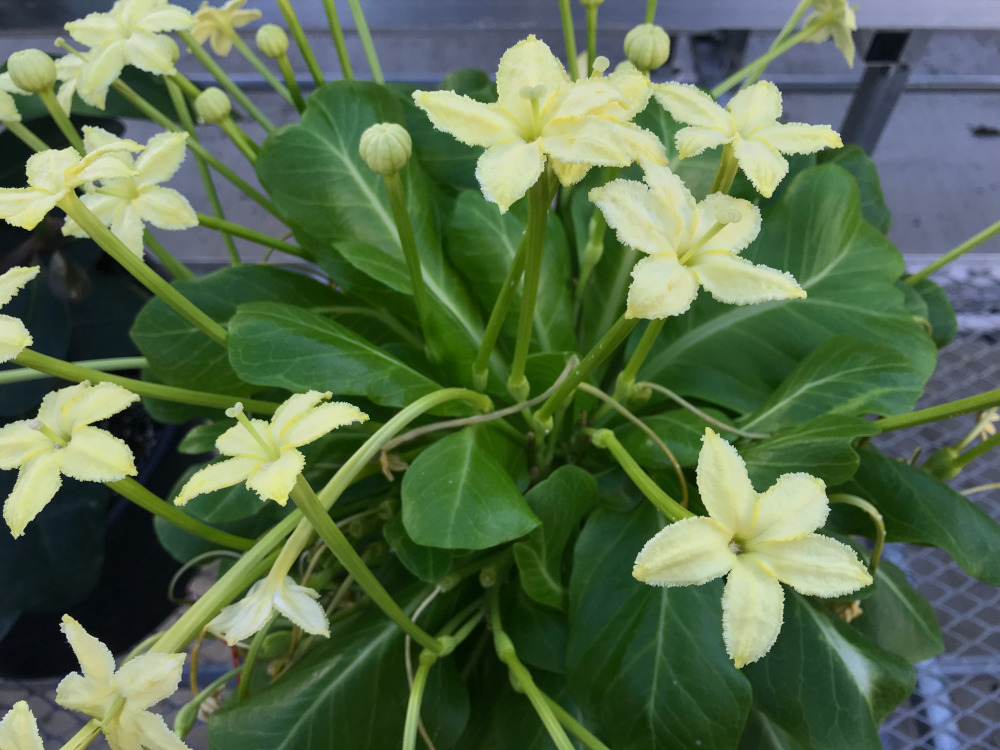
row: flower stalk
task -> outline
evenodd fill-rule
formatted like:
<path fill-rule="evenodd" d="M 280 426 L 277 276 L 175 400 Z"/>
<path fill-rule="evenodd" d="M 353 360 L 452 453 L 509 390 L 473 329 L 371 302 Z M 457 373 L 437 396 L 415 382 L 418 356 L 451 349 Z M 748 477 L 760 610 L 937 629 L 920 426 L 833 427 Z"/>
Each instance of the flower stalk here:
<path fill-rule="evenodd" d="M 406 203 L 406 199 L 399 173 L 383 174 L 385 185 L 394 219 L 396 224 L 403 253 L 409 272 L 419 319 L 423 330 L 427 331 L 430 318 L 430 306 L 423 278 L 420 260 L 415 238 Z"/>
<path fill-rule="evenodd" d="M 987 409 L 996 406 L 1000 406 L 1000 389 L 996 389 L 974 396 L 965 398 L 905 414 L 879 419 L 873 423 L 879 434 L 900 429 L 921 425 Z"/>
<path fill-rule="evenodd" d="M 474 387 L 483 392 L 487 386 L 489 370 L 489 362 L 510 306 L 524 270 L 527 242 L 527 234 L 525 234 L 510 265 L 490 315 L 472 370 Z"/>
<path fill-rule="evenodd" d="M 562 27 L 567 58 L 567 70 L 572 80 L 576 80 L 580 78 L 580 74 L 578 68 L 578 55 L 576 46 L 575 33 L 570 0 L 559 0 L 559 6 L 561 23 Z"/>
<path fill-rule="evenodd" d="M 36 92 L 49 114 L 58 127 L 60 131 L 70 144 L 82 155 L 86 154 L 82 138 L 57 100 L 53 88 L 51 87 Z"/>
<path fill-rule="evenodd" d="M 869 502 L 855 495 L 838 493 L 829 495 L 830 504 L 838 503 L 848 505 L 859 509 L 870 517 L 875 527 L 876 532 L 874 545 L 868 565 L 869 573 L 874 576 L 881 558 L 886 536 L 886 530 L 883 517 L 876 507 Z"/>
<path fill-rule="evenodd" d="M 280 96 L 293 106 L 297 106 L 290 89 L 280 82 L 267 66 L 234 29 L 231 35 L 233 45 L 236 49 Z"/>
<path fill-rule="evenodd" d="M 322 71 L 309 43 L 302 26 L 289 0 L 277 0 L 279 8 L 291 34 L 295 41 L 317 86 L 322 85 L 325 81 Z"/>
<path fill-rule="evenodd" d="M 143 239 L 144 243 L 170 274 L 177 280 L 191 280 L 195 278 L 195 274 L 163 246 L 148 229 L 145 229 Z"/>
<path fill-rule="evenodd" d="M 384 78 L 367 22 L 359 0 L 348 0 L 349 5 L 354 19 L 359 39 L 362 44 L 374 81 L 380 84 L 384 83 Z"/>
<path fill-rule="evenodd" d="M 342 71 L 343 76 L 345 80 L 353 80 L 354 76 L 353 69 L 347 49 L 342 27 L 334 0 L 322 0 L 330 28 L 332 37 Z"/>
<path fill-rule="evenodd" d="M 922 269 L 902 280 L 906 285 L 913 286 L 941 268 L 1000 233 L 1000 220 L 973 236 Z"/>

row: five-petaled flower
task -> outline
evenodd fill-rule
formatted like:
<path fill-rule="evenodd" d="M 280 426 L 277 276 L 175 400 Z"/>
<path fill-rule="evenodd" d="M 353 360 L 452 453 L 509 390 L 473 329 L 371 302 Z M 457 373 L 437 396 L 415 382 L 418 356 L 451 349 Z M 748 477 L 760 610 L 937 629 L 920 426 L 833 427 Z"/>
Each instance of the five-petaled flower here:
<path fill-rule="evenodd" d="M 42 401 L 36 420 L 15 421 L 0 428 L 0 470 L 20 469 L 13 490 L 4 503 L 3 515 L 14 537 L 20 536 L 29 522 L 49 503 L 61 485 L 61 474 L 81 481 L 112 482 L 136 474 L 133 454 L 124 441 L 92 425 L 125 409 L 140 397 L 117 385 L 105 382 L 94 385 L 84 382 L 47 394 Z"/>
<path fill-rule="evenodd" d="M 836 47 L 844 56 L 849 66 L 853 68 L 855 53 L 855 47 L 852 32 L 857 29 L 855 7 L 850 6 L 846 0 L 809 0 L 813 11 L 806 16 L 803 22 L 803 28 L 807 27 L 818 22 L 825 21 L 825 25 L 804 41 L 811 43 L 822 43 L 832 37 Z"/>
<path fill-rule="evenodd" d="M 693 85 L 676 83 L 657 84 L 653 95 L 676 120 L 689 125 L 677 133 L 676 142 L 681 158 L 694 156 L 707 149 L 723 145 L 729 147 L 743 172 L 762 196 L 770 197 L 790 168 L 782 154 L 808 154 L 827 148 L 843 146 L 840 136 L 828 126 L 797 123 L 780 124 L 776 121 L 782 115 L 782 101 L 780 92 L 772 82 L 760 81 L 738 92 L 723 109 L 710 95 Z"/>
<path fill-rule="evenodd" d="M 16 357 L 25 348 L 32 344 L 32 338 L 29 332 L 21 320 L 7 315 L 0 315 L 0 362 L 6 362 Z M 30 267 L 21 267 L 17 266 L 0 275 L 0 307 L 9 303 L 18 292 L 37 275 L 40 270 L 38 266 Z"/>
<path fill-rule="evenodd" d="M 82 673 L 71 673 L 58 684 L 55 701 L 63 707 L 81 712 L 101 720 L 101 726 L 111 750 L 188 750 L 187 746 L 169 729 L 162 717 L 146 709 L 174 694 L 180 682 L 185 654 L 147 653 L 132 658 L 116 670 L 114 657 L 105 644 L 90 634 L 73 618 L 63 615 L 61 627 L 79 661 Z"/>
<path fill-rule="evenodd" d="M 311 588 L 298 584 L 281 570 L 273 570 L 267 577 L 254 583 L 241 601 L 226 607 L 209 623 L 208 628 L 214 632 L 223 635 L 230 646 L 248 638 L 265 626 L 275 609 L 307 633 L 329 637 L 326 614 L 318 602 L 319 594 Z"/>
<path fill-rule="evenodd" d="M 36 721 L 26 701 L 21 700 L 16 702 L 11 709 L 0 721 L 0 750 L 44 750 L 42 740 L 38 730 Z"/>
<path fill-rule="evenodd" d="M 234 30 L 260 18 L 262 14 L 260 10 L 242 10 L 247 0 L 228 0 L 222 7 L 214 7 L 203 1 L 195 16 L 196 21 L 190 33 L 200 45 L 208 40 L 213 51 L 219 56 L 226 56 L 232 51 Z"/>
<path fill-rule="evenodd" d="M 151 137 L 137 159 L 122 151 L 119 155 L 133 173 L 127 176 L 101 179 L 99 187 L 91 183 L 80 200 L 135 254 L 141 258 L 143 254 L 143 241 L 144 221 L 164 230 L 181 230 L 198 225 L 196 213 L 184 196 L 172 188 L 159 187 L 159 183 L 167 181 L 177 172 L 186 154 L 187 133 L 164 132 Z M 98 127 L 83 126 L 84 144 L 88 154 L 114 144 L 118 140 L 116 136 Z M 71 219 L 67 218 L 63 226 L 63 234 L 68 236 L 87 237 L 86 233 Z"/>
<path fill-rule="evenodd" d="M 10 224 L 26 229 L 33 229 L 49 211 L 74 192 L 76 188 L 97 180 L 107 180 L 132 176 L 136 172 L 128 160 L 122 160 L 121 153 L 141 151 L 143 147 L 131 140 L 117 139 L 112 142 L 82 157 L 74 148 L 42 151 L 30 157 L 26 163 L 27 188 L 0 188 L 0 216 Z"/>
<path fill-rule="evenodd" d="M 311 391 L 294 395 L 279 406 L 269 423 L 260 419 L 247 420 L 240 404 L 226 413 L 241 420 L 217 439 L 216 448 L 229 459 L 206 467 L 195 473 L 183 486 L 174 501 L 178 505 L 183 505 L 196 496 L 245 482 L 248 489 L 256 491 L 262 500 L 273 500 L 284 506 L 305 464 L 305 456 L 296 448 L 314 441 L 336 428 L 367 420 L 368 416 L 352 405 L 344 402 L 326 402 L 333 394 Z"/>
<path fill-rule="evenodd" d="M 829 597 L 845 595 L 873 583 L 870 575 L 849 546 L 814 532 L 824 524 L 829 511 L 824 482 L 805 473 L 784 474 L 766 493 L 755 493 L 742 460 L 732 445 L 707 428 L 697 467 L 697 485 L 709 517 L 691 517 L 665 527 L 647 543 L 637 557 L 632 575 L 639 580 L 653 585 L 672 586 L 699 585 L 728 574 L 722 601 L 724 643 L 738 669 L 764 656 L 776 641 L 783 621 L 783 582 L 802 594 Z"/>
<path fill-rule="evenodd" d="M 805 293 L 789 273 L 758 265 L 737 256 L 757 237 L 761 224 L 760 211 L 750 202 L 718 193 L 710 195 L 698 204 L 683 183 L 668 167 L 645 165 L 645 183 L 620 179 L 590 191 L 589 198 L 600 208 L 609 226 L 614 228 L 623 243 L 648 254 L 636 264 L 632 272 L 633 282 L 629 290 L 626 316 L 653 319 L 678 315 L 688 310 L 701 285 L 720 301 L 732 304 L 752 304 L 770 300 L 806 297 Z"/>
<path fill-rule="evenodd" d="M 626 166 L 636 160 L 666 164 L 666 154 L 658 138 L 628 121 L 637 113 L 636 102 L 649 94 L 625 80 L 627 75 L 642 77 L 637 71 L 627 71 L 617 81 L 598 77 L 574 82 L 546 44 L 531 35 L 503 53 L 497 73 L 498 102 L 485 104 L 450 91 L 417 91 L 412 95 L 417 105 L 426 111 L 433 125 L 469 145 L 487 147 L 477 163 L 476 174 L 485 197 L 505 212 L 536 183 L 550 158 L 554 172 L 565 186 L 580 180 L 590 166 Z"/>
<path fill-rule="evenodd" d="M 195 22 L 194 16 L 185 9 L 169 4 L 168 0 L 117 0 L 110 11 L 90 13 L 82 19 L 66 23 L 65 28 L 73 39 L 92 48 L 80 75 L 77 89 L 84 101 L 102 99 L 108 88 L 128 63 L 151 74 L 173 75 L 177 45 L 165 32 L 191 28 Z"/>

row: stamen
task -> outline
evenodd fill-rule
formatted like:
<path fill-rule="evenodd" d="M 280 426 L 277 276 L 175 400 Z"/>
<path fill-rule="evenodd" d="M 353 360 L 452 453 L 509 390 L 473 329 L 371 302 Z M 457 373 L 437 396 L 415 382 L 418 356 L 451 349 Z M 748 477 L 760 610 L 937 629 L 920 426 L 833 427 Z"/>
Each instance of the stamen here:
<path fill-rule="evenodd" d="M 591 78 L 600 78 L 610 66 L 610 60 L 605 56 L 602 55 L 595 57 L 592 69 Z"/>
<path fill-rule="evenodd" d="M 733 554 L 738 555 L 742 553 L 742 548 L 740 544 L 735 541 L 731 541 L 729 545 L 730 550 Z"/>
<path fill-rule="evenodd" d="M 248 432 L 272 460 L 277 460 L 280 456 L 280 452 L 275 449 L 259 432 L 245 414 L 242 402 L 237 402 L 234 406 L 226 410 L 226 416 L 236 419 Z"/>
<path fill-rule="evenodd" d="M 683 265 L 700 249 L 703 247 L 727 226 L 740 220 L 740 215 L 736 208 L 721 212 L 717 217 L 717 221 L 700 239 L 697 244 L 690 248 L 679 258 L 679 262 Z"/>
<path fill-rule="evenodd" d="M 38 431 L 53 442 L 62 447 L 66 446 L 69 443 L 61 437 L 53 430 L 45 425 L 41 420 L 42 419 L 35 419 L 30 421 L 28 426 L 33 429 Z"/>

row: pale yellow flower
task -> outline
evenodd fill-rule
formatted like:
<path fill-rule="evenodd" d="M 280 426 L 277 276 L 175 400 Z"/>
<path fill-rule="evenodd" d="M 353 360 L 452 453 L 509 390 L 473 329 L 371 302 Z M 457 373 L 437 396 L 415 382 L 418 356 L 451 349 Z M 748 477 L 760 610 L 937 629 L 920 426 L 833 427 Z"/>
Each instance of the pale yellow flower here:
<path fill-rule="evenodd" d="M 503 214 L 536 183 L 550 158 L 557 176 L 564 185 L 578 181 L 590 166 L 626 166 L 636 160 L 666 164 L 666 154 L 658 138 L 628 121 L 635 115 L 635 100 L 622 92 L 626 85 L 598 77 L 572 82 L 564 68 L 545 43 L 531 36 L 504 52 L 497 73 L 498 102 L 485 104 L 449 91 L 417 91 L 412 95 L 417 105 L 426 111 L 433 125 L 469 145 L 487 147 L 478 162 L 476 173 L 485 197 L 498 205 Z"/>
<path fill-rule="evenodd" d="M 42 740 L 39 734 L 36 721 L 26 701 L 21 700 L 16 702 L 8 713 L 0 721 L 0 750 L 44 750 Z"/>
<path fill-rule="evenodd" d="M 80 663 L 81 672 L 68 675 L 57 686 L 56 702 L 63 707 L 81 712 L 102 720 L 101 728 L 112 750 L 190 750 L 169 728 L 162 717 L 146 709 L 174 694 L 180 682 L 185 654 L 147 653 L 134 657 L 117 669 L 113 655 L 104 643 L 87 633 L 81 625 L 68 615 L 63 615 L 61 627 Z"/>
<path fill-rule="evenodd" d="M 588 198 L 601 209 L 609 227 L 615 229 L 622 243 L 648 254 L 633 268 L 626 312 L 627 317 L 653 319 L 679 315 L 688 309 L 702 286 L 721 302 L 744 305 L 779 299 L 802 298 L 807 296 L 790 274 L 750 262 L 737 256 L 757 237 L 761 225 L 760 210 L 748 201 L 716 193 L 697 203 L 682 181 L 667 167 L 645 165 L 645 183 L 620 179 L 591 190 Z"/>
<path fill-rule="evenodd" d="M 78 91 L 85 100 L 101 97 L 127 64 L 155 74 L 170 75 L 175 72 L 176 43 L 165 32 L 192 28 L 195 22 L 194 16 L 185 9 L 172 5 L 166 0 L 117 0 L 110 11 L 90 13 L 82 19 L 66 23 L 65 28 L 74 40 L 92 48 L 79 79 Z"/>
<path fill-rule="evenodd" d="M 173 502 L 183 506 L 193 497 L 244 482 L 264 500 L 270 499 L 284 506 L 305 464 L 305 458 L 297 448 L 314 441 L 336 428 L 368 420 L 368 416 L 352 405 L 342 402 L 321 403 L 330 399 L 332 394 L 310 391 L 304 394 L 293 395 L 279 406 L 269 423 L 260 419 L 248 420 L 242 415 L 242 404 L 226 413 L 242 420 L 216 439 L 216 448 L 229 459 L 206 467 L 195 473 L 184 485 Z"/>
<path fill-rule="evenodd" d="M 690 125 L 677 132 L 676 142 L 681 158 L 694 156 L 707 149 L 723 145 L 729 146 L 744 173 L 762 196 L 770 197 L 789 169 L 788 163 L 781 154 L 808 154 L 827 148 L 836 148 L 843 145 L 840 136 L 828 126 L 797 123 L 780 124 L 776 121 L 782 114 L 781 93 L 773 83 L 761 81 L 738 92 L 723 109 L 710 95 L 693 85 L 676 83 L 657 84 L 654 88 L 654 95 L 663 107 L 678 121 Z"/>
<path fill-rule="evenodd" d="M 0 75 L 0 122 L 6 122 L 17 123 L 21 121 L 21 117 L 15 100 L 12 95 L 25 96 L 30 95 L 28 91 L 21 90 L 11 79 L 9 72 L 5 72 Z"/>
<path fill-rule="evenodd" d="M 4 504 L 3 515 L 14 537 L 20 536 L 29 522 L 49 503 L 61 485 L 61 474 L 81 481 L 104 482 L 116 481 L 136 474 L 133 454 L 124 441 L 92 425 L 121 411 L 137 400 L 138 396 L 115 384 L 103 382 L 93 386 L 85 382 L 47 394 L 42 402 L 36 419 L 15 421 L 0 428 L 0 470 L 19 469 L 17 480 Z"/>
<path fill-rule="evenodd" d="M 228 56 L 233 46 L 232 39 L 234 30 L 260 18 L 262 14 L 260 10 L 242 10 L 247 0 L 229 0 L 222 7 L 213 7 L 204 1 L 195 15 L 196 23 L 190 31 L 200 45 L 208 40 L 213 51 L 219 56 Z"/>
<path fill-rule="evenodd" d="M 996 424 L 1000 423 L 1000 410 L 995 407 L 978 414 L 977 417 L 978 423 L 977 425 L 978 429 L 976 435 L 982 442 L 996 434 L 997 430 Z M 0 277 L 0 283 L 2 283 L 2 277 Z"/>
<path fill-rule="evenodd" d="M 143 243 L 144 221 L 164 230 L 180 230 L 197 226 L 198 220 L 195 212 L 185 197 L 176 190 L 158 186 L 177 172 L 186 154 L 187 133 L 167 132 L 152 136 L 137 159 L 122 151 L 119 157 L 128 165 L 133 173 L 128 176 L 102 179 L 99 186 L 89 186 L 81 201 L 138 257 L 143 257 Z M 88 154 L 111 145 L 118 140 L 116 136 L 100 128 L 83 126 L 83 141 Z M 68 236 L 87 237 L 87 233 L 68 217 L 63 226 L 63 234 Z"/>
<path fill-rule="evenodd" d="M 60 83 L 57 93 L 57 100 L 64 112 L 71 114 L 73 98 L 76 93 L 89 105 L 102 110 L 106 107 L 107 86 L 97 90 L 88 92 L 87 95 L 77 89 L 88 60 L 85 56 L 69 53 L 57 59 L 56 64 L 57 79 Z"/>
<path fill-rule="evenodd" d="M 21 319 L 6 315 L 0 315 L 0 362 L 6 362 L 16 357 L 25 348 L 32 345 L 33 341 L 31 336 Z M 8 304 L 19 291 L 39 273 L 40 267 L 13 267 L 0 276 L 0 307 Z"/>
<path fill-rule="evenodd" d="M 128 161 L 119 157 L 122 152 L 140 151 L 143 147 L 131 140 L 117 140 L 83 157 L 73 148 L 57 150 L 52 149 L 34 154 L 26 162 L 27 188 L 0 188 L 0 217 L 12 225 L 32 230 L 45 216 L 53 208 L 78 188 L 89 182 L 132 176 L 134 172 Z"/>
<path fill-rule="evenodd" d="M 825 523 L 829 509 L 823 481 L 804 473 L 785 474 L 765 493 L 754 492 L 744 462 L 733 447 L 710 429 L 706 430 L 697 468 L 697 486 L 709 517 L 691 517 L 666 526 L 646 544 L 636 559 L 633 577 L 652 585 L 671 586 L 698 585 L 728 575 L 722 600 L 723 635 L 728 654 L 738 669 L 764 656 L 776 641 L 783 620 L 783 582 L 804 595 L 832 597 L 848 594 L 872 583 L 872 578 L 850 546 L 814 532 Z"/>
<path fill-rule="evenodd" d="M 311 588 L 299 584 L 281 571 L 273 572 L 266 577 L 254 583 L 241 601 L 226 607 L 208 624 L 208 628 L 213 632 L 224 636 L 228 645 L 232 646 L 248 638 L 263 628 L 276 610 L 285 616 L 306 633 L 328 637 L 329 633 L 326 615 L 323 608 L 317 601 L 319 594 Z"/>
<path fill-rule="evenodd" d="M 856 6 L 851 6 L 844 0 L 809 0 L 813 10 L 803 19 L 803 28 L 821 19 L 826 20 L 826 25 L 816 33 L 804 41 L 811 43 L 822 43 L 832 37 L 836 47 L 844 56 L 849 66 L 853 69 L 855 54 L 855 46 L 852 33 L 857 29 L 856 16 Z"/>

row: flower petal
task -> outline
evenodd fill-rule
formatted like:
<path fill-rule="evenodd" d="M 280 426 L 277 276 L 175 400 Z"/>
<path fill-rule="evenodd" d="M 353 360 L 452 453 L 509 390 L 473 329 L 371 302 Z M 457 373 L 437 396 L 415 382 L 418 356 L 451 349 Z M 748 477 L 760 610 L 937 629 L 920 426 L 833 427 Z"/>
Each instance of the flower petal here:
<path fill-rule="evenodd" d="M 175 31 L 192 27 L 196 21 L 195 16 L 185 9 L 175 5 L 165 3 L 155 11 L 143 14 L 142 18 L 138 19 L 135 25 L 143 31 L 156 33 L 160 32 Z M 160 6 L 160 2 L 155 5 Z"/>
<path fill-rule="evenodd" d="M 171 231 L 187 229 L 198 225 L 198 218 L 190 203 L 181 193 L 174 189 L 155 186 L 140 187 L 140 193 L 133 204 L 142 220 L 150 223 L 159 228 Z"/>
<path fill-rule="evenodd" d="M 140 214 L 133 202 L 122 202 L 116 207 L 110 227 L 113 234 L 134 254 L 141 259 L 143 255 L 144 241 L 144 228 Z"/>
<path fill-rule="evenodd" d="M 15 539 L 22 535 L 25 528 L 53 498 L 61 485 L 58 455 L 56 450 L 38 453 L 20 468 L 13 490 L 4 503 L 3 516 Z"/>
<path fill-rule="evenodd" d="M 125 58 L 128 63 L 149 73 L 168 75 L 175 72 L 173 54 L 176 45 L 168 36 L 135 29 L 124 45 Z"/>
<path fill-rule="evenodd" d="M 279 446 L 273 445 L 274 454 L 264 448 L 246 428 L 241 423 L 237 423 L 228 429 L 217 438 L 215 446 L 223 455 L 236 457 L 241 456 L 254 458 L 260 463 L 265 463 L 272 460 L 279 450 Z M 269 424 L 264 420 L 256 418 L 249 421 L 260 436 L 266 440 Z"/>
<path fill-rule="evenodd" d="M 782 115 L 782 98 L 779 89 L 772 83 L 768 81 L 760 81 L 739 91 L 728 103 L 727 108 L 732 114 L 735 119 L 737 131 L 744 137 L 749 137 L 758 128 L 774 123 Z"/>
<path fill-rule="evenodd" d="M 539 140 L 544 151 L 555 158 L 568 163 L 580 163 L 605 166 L 627 166 L 637 159 L 636 148 L 642 149 L 641 157 L 665 164 L 665 151 L 661 157 L 657 152 L 658 147 L 662 153 L 662 145 L 653 135 L 651 140 L 642 136 L 646 132 L 634 126 L 627 127 L 608 118 L 584 117 L 565 117 L 550 121 L 545 127 Z"/>
<path fill-rule="evenodd" d="M 689 126 L 678 131 L 675 137 L 675 142 L 681 159 L 692 157 L 697 155 L 708 149 L 714 148 L 732 141 L 732 137 L 726 133 L 717 129 Z"/>
<path fill-rule="evenodd" d="M 673 226 L 663 227 L 664 213 L 660 204 L 646 185 L 632 180 L 617 179 L 589 191 L 588 197 L 601 211 L 608 226 L 615 230 L 619 240 L 624 244 L 649 254 L 656 254 L 676 250 L 677 235 Z"/>
<path fill-rule="evenodd" d="M 56 391 L 62 426 L 67 434 L 79 426 L 88 425 L 104 420 L 124 410 L 139 400 L 139 396 L 116 384 L 104 381 L 93 385 L 85 381 L 79 384 Z M 48 424 L 48 418 L 40 413 L 40 417 Z"/>
<path fill-rule="evenodd" d="M 307 633 L 328 637 L 329 633 L 327 617 L 324 610 L 317 601 L 319 594 L 311 588 L 296 584 L 293 578 L 286 576 L 282 584 L 278 586 L 273 599 L 275 608 L 301 629 Z"/>
<path fill-rule="evenodd" d="M 154 136 L 148 140 L 145 150 L 140 153 L 135 162 L 135 166 L 139 173 L 135 179 L 138 186 L 151 185 L 165 182 L 175 175 L 185 158 L 186 152 L 187 133 L 164 132 Z"/>
<path fill-rule="evenodd" d="M 482 146 L 489 147 L 506 140 L 520 137 L 520 127 L 502 108 L 494 104 L 485 104 L 451 91 L 415 91 L 412 96 L 416 105 L 425 111 L 434 127 L 451 135 L 461 142 L 471 146 Z"/>
<path fill-rule="evenodd" d="M 828 148 L 839 148 L 843 146 L 840 135 L 827 125 L 812 125 L 800 123 L 774 124 L 756 130 L 751 140 L 764 142 L 783 154 L 810 154 Z"/>
<path fill-rule="evenodd" d="M 788 163 L 777 150 L 763 141 L 738 138 L 734 144 L 734 154 L 738 161 L 739 166 L 758 192 L 765 198 L 771 197 L 777 186 L 788 172 L 789 167 Z"/>
<path fill-rule="evenodd" d="M 713 228 L 716 223 L 724 223 L 725 227 L 709 239 L 704 246 L 706 250 L 722 249 L 735 254 L 741 253 L 758 235 L 761 227 L 761 211 L 753 204 L 746 200 L 734 198 L 721 193 L 716 193 L 706 197 L 697 207 L 697 230 L 691 241 L 696 246 L 704 234 Z M 738 217 L 736 221 L 732 221 L 733 217 Z"/>
<path fill-rule="evenodd" d="M 135 657 L 124 663 L 114 676 L 113 681 L 119 693 L 126 698 L 130 708 L 145 709 L 165 699 L 176 692 L 181 677 L 186 655 L 182 653 L 164 653 L 148 652 Z"/>
<path fill-rule="evenodd" d="M 53 194 L 43 189 L 33 188 L 0 188 L 0 217 L 11 225 L 25 229 L 34 229 L 63 196 L 61 193 Z"/>
<path fill-rule="evenodd" d="M 252 585 L 243 599 L 222 609 L 218 615 L 207 625 L 208 629 L 215 633 L 224 635 L 228 645 L 232 646 L 249 637 L 261 629 L 270 618 L 273 607 L 273 597 L 274 585 L 268 577 L 259 580 Z"/>
<path fill-rule="evenodd" d="M 124 44 L 118 40 L 92 50 L 90 59 L 84 66 L 77 84 L 77 93 L 84 99 L 88 101 L 92 98 L 103 98 L 112 82 L 120 76 L 126 61 Z"/>
<path fill-rule="evenodd" d="M 367 421 L 368 416 L 353 405 L 343 402 L 322 403 L 285 422 L 276 436 L 281 446 L 297 447 L 312 442 L 333 430 L 354 423 Z M 276 425 L 272 421 L 272 434 Z"/>
<path fill-rule="evenodd" d="M 545 158 L 538 141 L 527 143 L 518 139 L 488 148 L 477 161 L 476 176 L 486 199 L 497 204 L 501 213 L 505 213 L 511 205 L 525 195 L 528 189 L 536 183 L 544 168 Z"/>
<path fill-rule="evenodd" d="M 730 548 L 732 535 L 712 519 L 703 517 L 691 517 L 668 525 L 649 540 L 637 556 L 632 574 L 636 579 L 652 585 L 671 586 L 699 585 L 729 573 L 737 557 Z"/>
<path fill-rule="evenodd" d="M 717 300 L 723 303 L 745 305 L 774 300 L 806 298 L 806 294 L 791 274 L 761 265 L 756 265 L 725 250 L 698 251 L 690 261 L 689 265 L 701 284 Z"/>
<path fill-rule="evenodd" d="M 174 499 L 175 504 L 181 506 L 196 496 L 209 493 L 244 482 L 261 464 L 259 460 L 251 458 L 240 457 L 227 460 L 209 465 L 198 471 L 188 480 Z"/>
<path fill-rule="evenodd" d="M 549 158 L 549 164 L 562 186 L 567 187 L 577 184 L 585 177 L 591 166 L 586 164 L 572 164 L 561 161 L 555 158 Z"/>
<path fill-rule="evenodd" d="M 703 503 L 709 514 L 734 536 L 741 537 L 751 528 L 755 508 L 756 494 L 751 484 L 744 461 L 734 447 L 711 429 L 706 428 L 696 470 L 697 485 Z"/>
<path fill-rule="evenodd" d="M 688 238 L 696 217 L 696 204 L 694 198 L 680 177 L 667 167 L 650 164 L 643 164 L 644 180 L 651 189 L 651 194 L 659 206 L 658 211 L 664 231 L 675 251 L 680 251 Z"/>
<path fill-rule="evenodd" d="M 7 750 L 44 750 L 42 740 L 39 734 L 36 721 L 26 701 L 22 700 L 16 702 L 8 713 L 0 721 L 0 748 Z"/>
<path fill-rule="evenodd" d="M 691 271 L 679 263 L 676 256 L 670 251 L 642 258 L 634 267 L 631 273 L 633 280 L 629 290 L 625 317 L 632 318 L 659 319 L 682 314 L 688 309 L 697 295 L 698 287 L 697 279 Z"/>
<path fill-rule="evenodd" d="M 247 488 L 256 491 L 262 500 L 272 500 L 281 505 L 285 505 L 298 477 L 305 465 L 305 458 L 296 448 L 285 448 L 278 459 L 262 465 L 259 469 L 251 474 L 247 481 Z"/>
<path fill-rule="evenodd" d="M 708 93 L 691 84 L 671 83 L 654 85 L 653 94 L 657 100 L 671 115 L 676 121 L 703 128 L 711 128 L 732 136 L 732 125 L 730 116 Z"/>
<path fill-rule="evenodd" d="M 169 727 L 161 715 L 146 711 L 139 711 L 125 710 L 121 715 L 118 723 L 123 733 L 127 729 L 130 736 L 141 740 L 141 747 L 149 750 L 191 750 Z M 122 743 L 122 750 L 138 747 L 133 739 L 130 745 Z"/>
<path fill-rule="evenodd" d="M 92 153 L 103 147 L 113 144 L 118 140 L 118 136 L 102 128 L 95 126 L 83 126 L 82 130 L 84 147 L 87 153 Z M 131 156 L 126 153 L 121 153 L 121 158 L 131 160 Z"/>
<path fill-rule="evenodd" d="M 68 615 L 63 615 L 60 625 L 60 629 L 67 639 L 81 667 L 84 677 L 95 684 L 110 684 L 115 671 L 115 662 L 113 654 L 103 642 L 91 635 L 74 619 Z M 57 695 L 57 701 L 63 705 Z"/>
<path fill-rule="evenodd" d="M 803 535 L 815 531 L 825 523 L 829 510 L 825 482 L 806 473 L 791 473 L 780 476 L 772 487 L 759 495 L 755 523 L 748 543 L 756 544 L 761 542 L 782 540 Z"/>
<path fill-rule="evenodd" d="M 10 423 L 0 428 L 0 469 L 10 470 L 18 467 L 43 451 L 54 450 L 55 444 L 38 430 L 31 427 L 29 421 L 23 420 Z"/>
<path fill-rule="evenodd" d="M 64 28 L 74 40 L 88 47 L 98 47 L 111 39 L 117 38 L 120 28 L 118 21 L 111 13 L 101 12 L 91 12 L 84 18 L 66 23 Z"/>
<path fill-rule="evenodd" d="M 59 452 L 61 472 L 65 475 L 81 481 L 106 482 L 119 480 L 127 476 L 133 476 L 137 473 L 132 452 L 124 441 L 102 429 L 90 426 L 83 426 L 75 429 L 68 445 Z"/>
<path fill-rule="evenodd" d="M 0 122 L 17 123 L 21 121 L 21 116 L 14 98 L 10 94 L 5 91 L 0 90 Z"/>
<path fill-rule="evenodd" d="M 19 292 L 32 280 L 37 276 L 40 270 L 40 266 L 23 267 L 25 266 L 16 266 L 11 268 L 0 276 L 0 306 L 8 304 L 15 295 Z"/>
<path fill-rule="evenodd" d="M 626 103 L 620 91 L 606 80 L 598 79 L 583 79 L 563 87 L 549 97 L 540 115 L 543 123 L 553 119 L 589 115 L 623 120 L 626 109 Z"/>
<path fill-rule="evenodd" d="M 727 652 L 738 669 L 759 659 L 769 651 L 777 639 L 782 624 L 784 595 L 780 582 L 751 556 L 739 555 L 727 579 L 722 600 L 723 622 L 723 636 Z"/>
<path fill-rule="evenodd" d="M 809 534 L 796 539 L 764 542 L 752 544 L 744 557 L 751 556 L 758 559 L 771 570 L 778 579 L 796 589 L 800 594 L 830 597 L 848 594 L 872 583 L 872 578 L 853 550 L 843 543 L 819 534 Z"/>
<path fill-rule="evenodd" d="M 518 122 L 527 123 L 533 119 L 530 101 L 522 95 L 522 89 L 543 86 L 548 96 L 541 97 L 540 102 L 544 108 L 548 98 L 572 82 L 561 62 L 557 59 L 548 46 L 533 35 L 529 36 L 506 50 L 500 61 L 496 77 L 499 104 L 510 113 Z"/>

